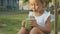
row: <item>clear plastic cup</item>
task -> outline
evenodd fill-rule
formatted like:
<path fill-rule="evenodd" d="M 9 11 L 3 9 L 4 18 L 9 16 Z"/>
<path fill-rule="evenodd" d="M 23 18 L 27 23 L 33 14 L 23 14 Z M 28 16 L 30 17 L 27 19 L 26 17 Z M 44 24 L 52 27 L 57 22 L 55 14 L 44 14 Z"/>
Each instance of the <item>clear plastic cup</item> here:
<path fill-rule="evenodd" d="M 31 20 L 35 20 L 34 16 L 31 16 L 26 19 L 26 23 L 25 27 L 27 30 L 31 30 L 33 28 L 29 25 L 30 21 Z"/>

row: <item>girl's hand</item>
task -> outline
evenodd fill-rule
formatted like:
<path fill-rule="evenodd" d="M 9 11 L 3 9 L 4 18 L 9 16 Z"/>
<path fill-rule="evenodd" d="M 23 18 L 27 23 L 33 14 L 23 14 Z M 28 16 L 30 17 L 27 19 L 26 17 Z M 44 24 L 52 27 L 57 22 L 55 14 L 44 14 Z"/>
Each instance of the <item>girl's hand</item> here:
<path fill-rule="evenodd" d="M 35 27 L 39 26 L 38 25 L 36 21 L 37 20 L 30 20 L 30 21 L 29 25 Z"/>
<path fill-rule="evenodd" d="M 23 20 L 22 23 L 22 27 L 25 27 L 25 20 Z"/>

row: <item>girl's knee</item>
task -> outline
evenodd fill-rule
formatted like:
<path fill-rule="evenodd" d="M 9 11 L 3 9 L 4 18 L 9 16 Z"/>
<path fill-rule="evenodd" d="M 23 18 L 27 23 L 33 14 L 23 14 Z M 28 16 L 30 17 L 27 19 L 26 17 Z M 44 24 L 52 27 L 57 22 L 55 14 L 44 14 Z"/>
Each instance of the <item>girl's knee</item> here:
<path fill-rule="evenodd" d="M 31 31 L 36 31 L 40 30 L 36 27 L 34 27 L 34 29 L 33 27 Z"/>
<path fill-rule="evenodd" d="M 18 34 L 25 34 L 26 33 L 26 29 L 22 27 L 19 31 Z"/>
<path fill-rule="evenodd" d="M 32 28 L 32 30 L 30 32 L 30 34 L 38 34 L 38 31 L 36 27 Z"/>
<path fill-rule="evenodd" d="M 27 30 L 23 27 L 21 27 L 20 31 L 25 31 Z"/>
<path fill-rule="evenodd" d="M 40 28 L 34 27 L 30 32 L 30 34 L 45 34 L 43 32 L 38 29 Z"/>

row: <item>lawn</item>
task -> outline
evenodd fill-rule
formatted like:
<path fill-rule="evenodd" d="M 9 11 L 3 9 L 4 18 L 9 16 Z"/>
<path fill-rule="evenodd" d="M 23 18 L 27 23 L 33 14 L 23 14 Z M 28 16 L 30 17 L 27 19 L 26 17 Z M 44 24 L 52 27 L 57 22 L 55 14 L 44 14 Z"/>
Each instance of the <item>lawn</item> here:
<path fill-rule="evenodd" d="M 28 14 L 16 14 L 14 15 L 6 15 L 0 16 L 0 34 L 17 34 L 17 33 L 21 26 L 21 21 L 25 19 L 27 15 Z M 60 32 L 60 18 L 59 16 L 58 23 L 58 29 Z M 54 24 L 52 22 L 52 27 L 55 27 L 54 26 Z M 54 28 L 53 28 L 53 29 L 54 29 Z"/>
<path fill-rule="evenodd" d="M 27 14 L 19 14 L 17 15 L 8 15 L 0 16 L 0 34 L 17 34 L 17 33 L 21 26 L 21 20 L 24 20 L 25 19 Z"/>

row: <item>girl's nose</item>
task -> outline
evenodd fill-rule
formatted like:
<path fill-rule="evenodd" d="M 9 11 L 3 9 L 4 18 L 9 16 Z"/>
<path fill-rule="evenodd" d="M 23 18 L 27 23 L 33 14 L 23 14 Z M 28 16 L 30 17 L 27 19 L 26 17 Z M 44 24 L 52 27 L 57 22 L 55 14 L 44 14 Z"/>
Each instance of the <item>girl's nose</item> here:
<path fill-rule="evenodd" d="M 33 6 L 34 10 L 35 8 L 35 3 Z"/>

